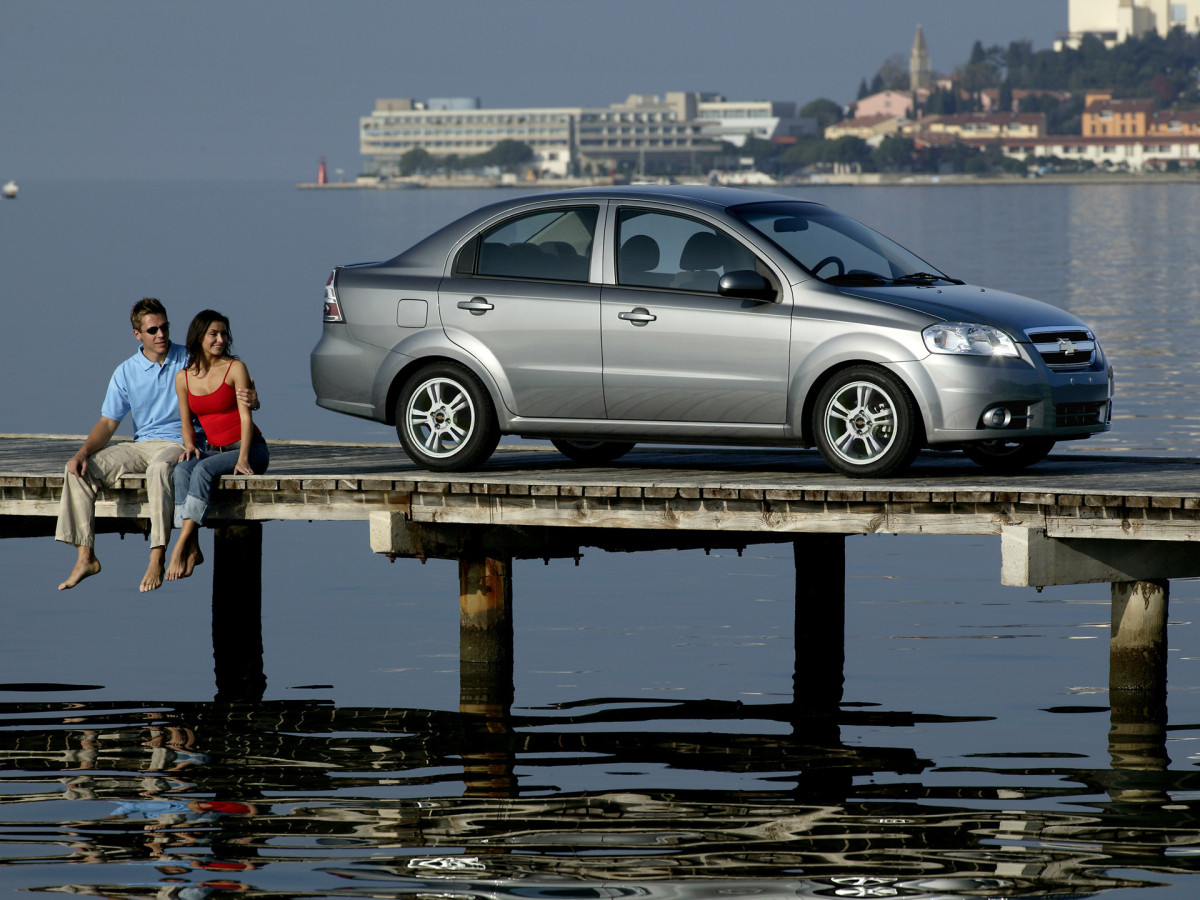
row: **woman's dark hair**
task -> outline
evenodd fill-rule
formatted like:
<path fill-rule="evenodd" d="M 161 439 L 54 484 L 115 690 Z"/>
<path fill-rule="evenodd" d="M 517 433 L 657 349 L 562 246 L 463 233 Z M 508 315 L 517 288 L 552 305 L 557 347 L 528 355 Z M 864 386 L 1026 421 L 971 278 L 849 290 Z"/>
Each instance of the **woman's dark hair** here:
<path fill-rule="evenodd" d="M 215 322 L 221 322 L 226 326 L 227 334 L 226 343 L 224 349 L 224 357 L 234 359 L 239 358 L 231 352 L 233 341 L 231 327 L 228 318 L 219 312 L 209 309 L 197 313 L 189 325 L 185 347 L 188 355 L 186 366 L 191 367 L 195 366 L 199 372 L 199 361 L 203 359 L 202 341 L 210 326 Z"/>

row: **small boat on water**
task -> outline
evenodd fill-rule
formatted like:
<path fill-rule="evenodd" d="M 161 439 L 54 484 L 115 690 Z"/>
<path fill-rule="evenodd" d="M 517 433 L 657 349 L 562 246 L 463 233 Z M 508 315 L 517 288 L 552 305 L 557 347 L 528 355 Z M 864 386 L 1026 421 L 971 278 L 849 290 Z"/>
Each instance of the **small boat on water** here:
<path fill-rule="evenodd" d="M 12 180 L 8 180 L 0 190 L 5 198 L 10 199 L 14 199 L 17 197 L 19 190 L 18 184 Z"/>

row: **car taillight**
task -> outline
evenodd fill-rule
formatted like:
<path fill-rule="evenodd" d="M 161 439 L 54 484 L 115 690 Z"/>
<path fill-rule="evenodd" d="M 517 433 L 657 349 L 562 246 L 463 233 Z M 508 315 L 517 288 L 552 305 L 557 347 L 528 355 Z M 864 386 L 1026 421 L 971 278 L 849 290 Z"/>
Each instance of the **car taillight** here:
<path fill-rule="evenodd" d="M 341 311 L 336 290 L 336 268 L 330 275 L 325 286 L 324 305 L 324 314 L 323 321 L 328 322 L 345 322 Z"/>

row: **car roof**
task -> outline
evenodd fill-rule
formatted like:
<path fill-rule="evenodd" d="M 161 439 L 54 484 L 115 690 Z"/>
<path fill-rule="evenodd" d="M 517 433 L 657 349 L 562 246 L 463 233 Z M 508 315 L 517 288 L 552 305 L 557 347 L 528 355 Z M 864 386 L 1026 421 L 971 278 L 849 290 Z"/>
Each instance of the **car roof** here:
<path fill-rule="evenodd" d="M 677 202 L 682 201 L 723 208 L 752 202 L 768 202 L 797 199 L 780 194 L 734 187 L 699 185 L 621 185 L 613 186 L 585 187 L 525 195 L 511 199 L 513 205 L 546 200 L 575 199 L 636 199 L 667 202 Z"/>

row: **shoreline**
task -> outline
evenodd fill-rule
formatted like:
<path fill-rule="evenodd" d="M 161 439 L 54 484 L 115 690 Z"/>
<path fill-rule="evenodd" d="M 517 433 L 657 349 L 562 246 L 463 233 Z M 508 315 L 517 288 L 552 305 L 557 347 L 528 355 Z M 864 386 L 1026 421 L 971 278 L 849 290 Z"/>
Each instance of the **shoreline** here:
<path fill-rule="evenodd" d="M 1200 173 L 1076 173 L 1050 174 L 1034 177 L 1002 175 L 883 173 L 821 175 L 768 182 L 748 178 L 742 182 L 731 176 L 718 183 L 724 186 L 768 189 L 781 187 L 827 186 L 831 185 L 888 187 L 1070 184 L 1075 185 L 1131 185 L 1200 184 Z M 403 190 L 426 189 L 562 189 L 632 183 L 611 177 L 548 179 L 521 181 L 500 177 L 441 177 L 414 177 L 385 181 L 371 180 L 329 183 L 302 182 L 295 186 L 301 190 Z M 680 178 L 677 184 L 709 184 L 708 178 Z"/>

